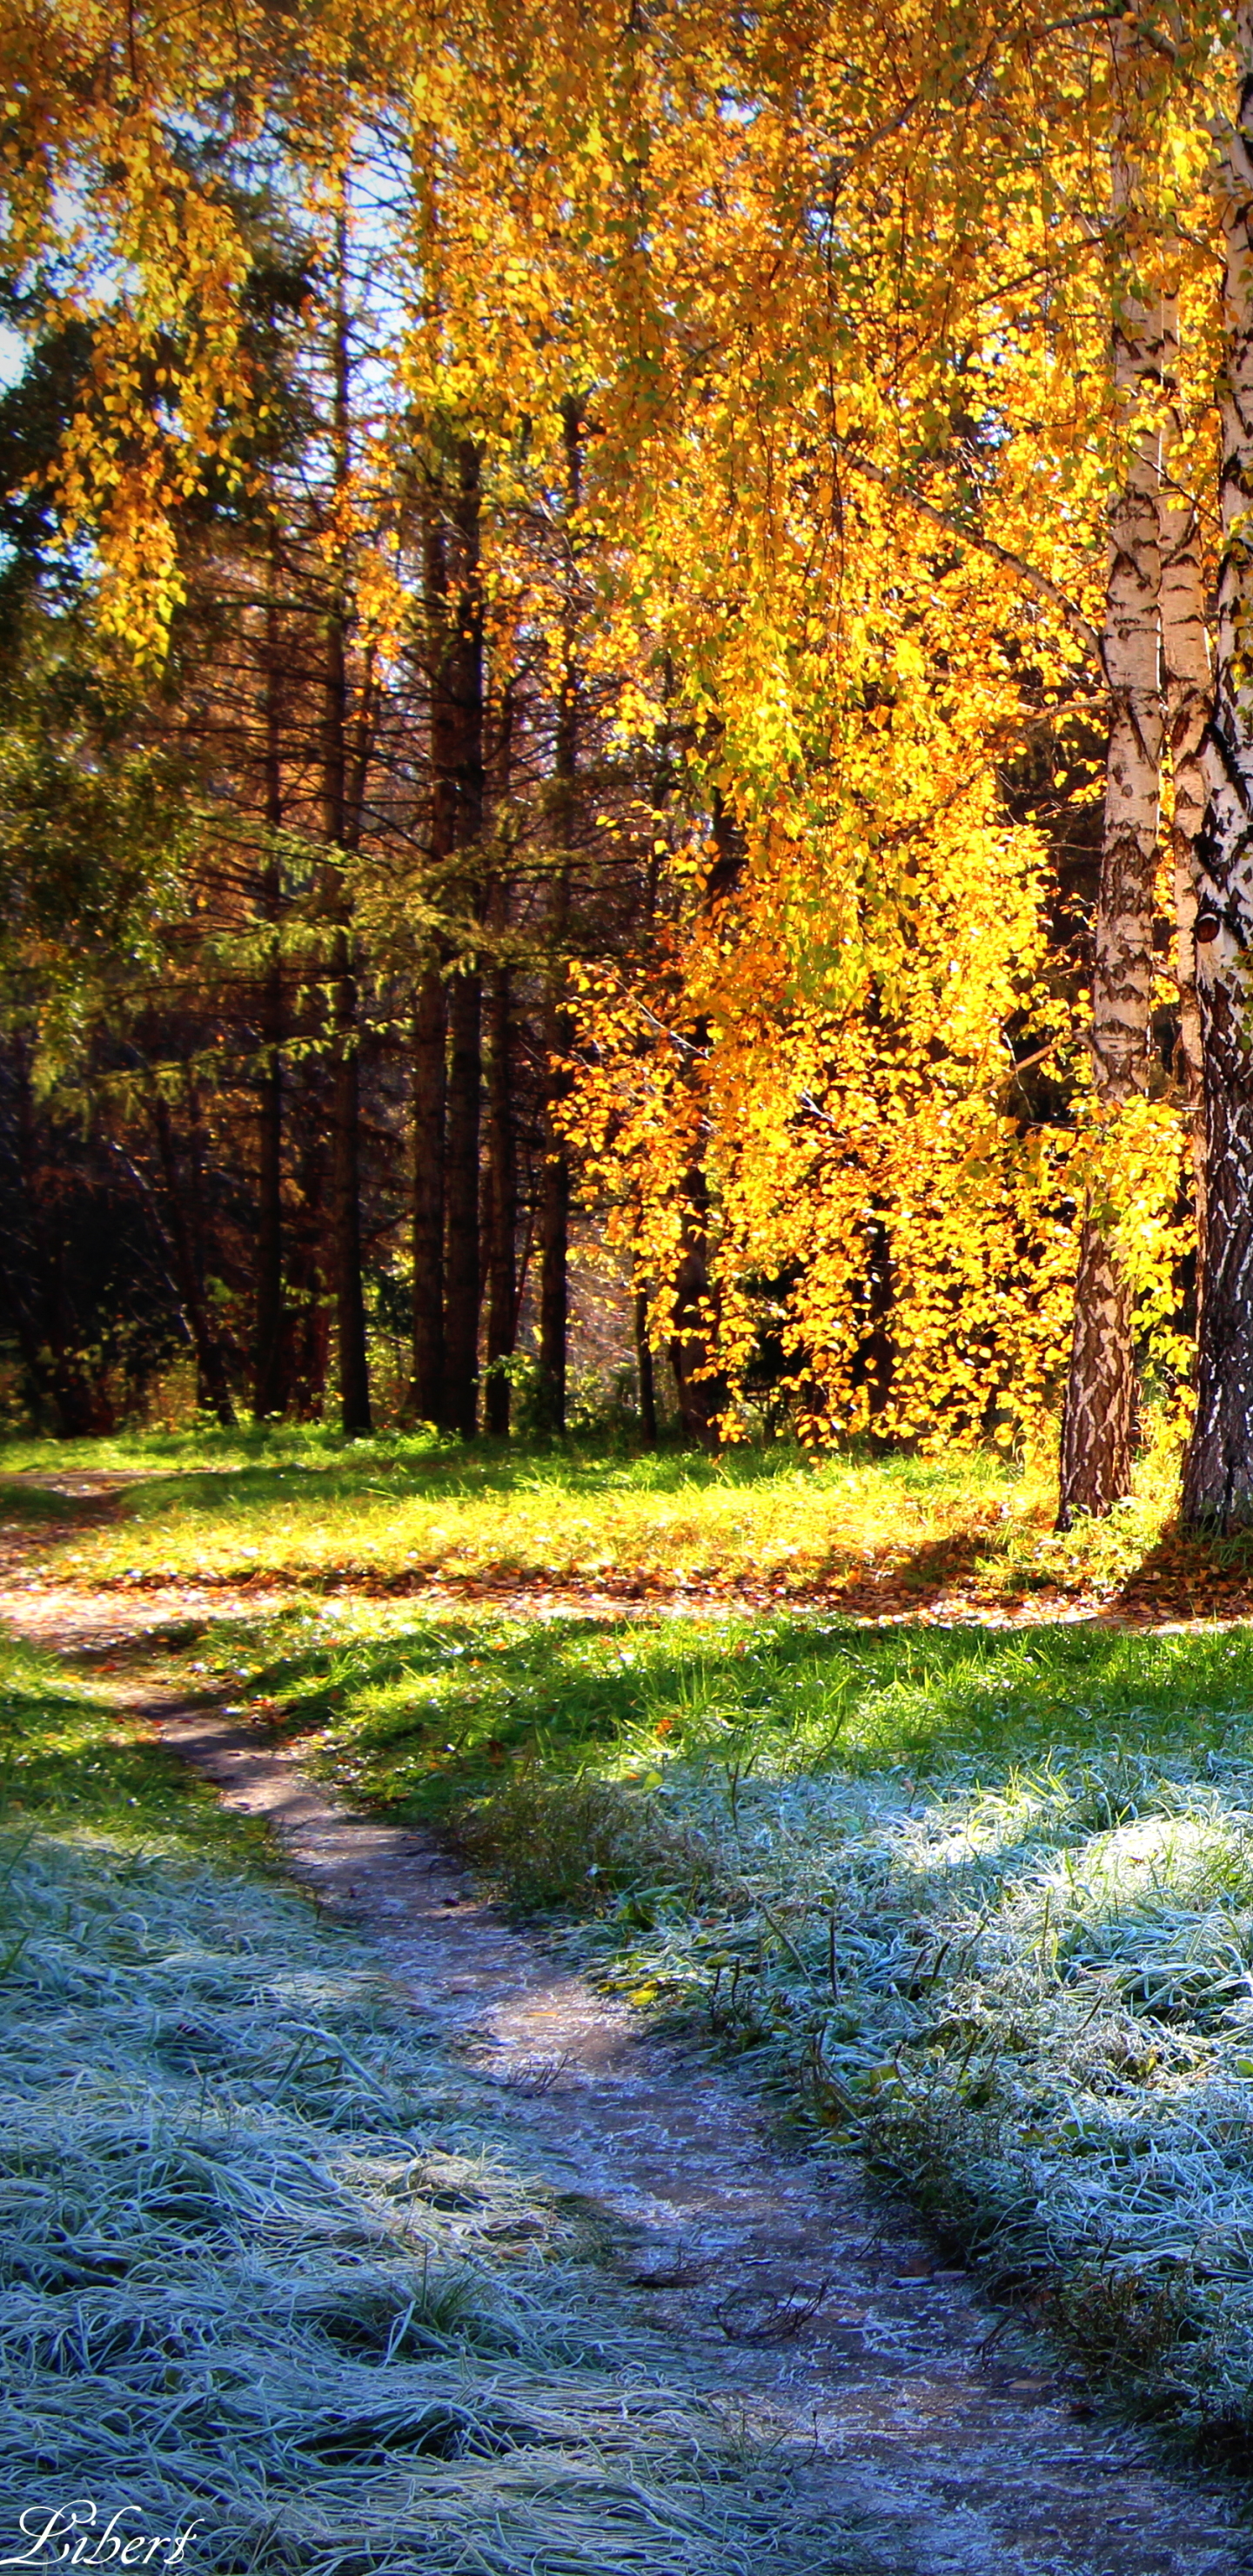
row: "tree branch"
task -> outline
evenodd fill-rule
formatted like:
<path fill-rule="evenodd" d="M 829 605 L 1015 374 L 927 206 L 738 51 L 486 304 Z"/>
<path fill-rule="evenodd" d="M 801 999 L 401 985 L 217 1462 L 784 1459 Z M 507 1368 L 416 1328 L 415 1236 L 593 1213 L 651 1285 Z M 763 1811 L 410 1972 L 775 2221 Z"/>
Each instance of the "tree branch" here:
<path fill-rule="evenodd" d="M 910 485 L 897 482 L 885 469 L 877 466 L 853 449 L 841 444 L 840 457 L 856 473 L 875 484 L 945 532 L 1004 567 L 1058 610 L 1068 627 L 1107 677 L 1102 640 L 1097 630 L 1055 581 L 1030 563 L 993 540 L 971 531 L 959 518 L 928 501 Z"/>

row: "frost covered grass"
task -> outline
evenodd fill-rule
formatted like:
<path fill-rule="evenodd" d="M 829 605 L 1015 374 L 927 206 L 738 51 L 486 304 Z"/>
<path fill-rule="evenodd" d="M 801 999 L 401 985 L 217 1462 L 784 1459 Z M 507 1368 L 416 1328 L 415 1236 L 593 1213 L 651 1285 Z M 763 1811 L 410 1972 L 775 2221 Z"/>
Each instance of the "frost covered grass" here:
<path fill-rule="evenodd" d="M 797 1773 L 765 1760 L 748 1775 L 680 1761 L 646 1789 L 582 1782 L 574 1800 L 597 1814 L 572 1817 L 551 1786 L 524 1774 L 469 1818 L 471 1843 L 519 1895 L 555 1895 L 562 1860 L 593 1821 L 612 1896 L 582 1935 L 606 1979 L 649 2011 L 694 2013 L 726 2045 L 761 2052 L 763 2073 L 798 2083 L 812 2114 L 901 2176 L 946 2237 L 1145 2406 L 1247 2467 L 1253 2459 L 1253 1759 L 1212 1754 L 1202 1763 L 1122 1745 L 1100 1755 L 1058 1742 L 1046 1759 L 1006 1766 L 996 1779 L 968 1759 L 951 1760 L 922 1782 L 893 1769 Z"/>
<path fill-rule="evenodd" d="M 844 2563 L 838 2537 L 806 2529 L 787 2470 L 701 2398 L 588 2259 L 587 2226 L 510 2153 L 489 2089 L 450 2059 L 347 1935 L 326 1926 L 300 1897 L 239 1868 L 240 1838 L 203 1793 L 179 1793 L 172 1763 L 135 1728 L 110 1752 L 116 1714 L 32 1655 L 12 1654 L 5 1673 L 10 1751 L 37 1747 L 41 1686 L 50 1763 L 17 1765 L 27 1813 L 0 1837 L 0 2352 L 0 2544 L 9 2554 L 60 2505 L 92 2498 L 100 2527 L 126 2507 L 126 2534 L 196 2534 L 186 2559 L 203 2569 L 440 2576 L 745 2576 L 758 2566 L 800 2570 Z M 67 1811 L 57 1788 L 78 1761 L 83 1796 Z"/>
<path fill-rule="evenodd" d="M 1247 2463 L 1253 2444 L 1253 1632 L 1121 1633 L 1081 1624 L 1008 1632 L 866 1627 L 809 1617 L 632 1623 L 402 1620 L 368 1604 L 318 1620 L 295 1613 L 234 1637 L 228 1673 L 243 1705 L 254 1689 L 305 1736 L 311 1758 L 350 1788 L 404 1814 L 444 1818 L 520 1908 L 578 1922 L 578 1948 L 647 2012 L 682 2014 L 722 2046 L 756 2052 L 763 2077 L 904 2178 L 944 2235 L 1150 2410 Z"/>

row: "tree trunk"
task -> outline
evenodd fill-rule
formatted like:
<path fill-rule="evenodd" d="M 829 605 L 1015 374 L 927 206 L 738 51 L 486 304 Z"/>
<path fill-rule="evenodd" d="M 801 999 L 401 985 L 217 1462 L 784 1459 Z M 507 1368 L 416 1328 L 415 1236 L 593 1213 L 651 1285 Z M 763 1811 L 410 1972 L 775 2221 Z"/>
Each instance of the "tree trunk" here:
<path fill-rule="evenodd" d="M 579 402 L 567 397 L 562 409 L 566 472 L 566 551 L 561 670 L 556 725 L 553 816 L 557 848 L 551 930 L 553 951 L 545 993 L 543 1042 L 546 1082 L 537 1222 L 540 1273 L 537 1408 L 539 1427 L 560 1436 L 566 1428 L 569 1313 L 570 1158 L 559 1115 L 571 1087 L 565 1064 L 574 1031 L 566 1000 L 567 967 L 564 952 L 570 912 L 572 852 L 576 836 L 580 685 L 576 657 L 578 622 L 577 565 L 573 520 L 582 499 L 582 420 Z"/>
<path fill-rule="evenodd" d="M 569 1042 L 569 1021 L 561 996 L 564 969 L 557 965 L 551 970 L 544 1017 L 543 1042 L 547 1077 L 537 1219 L 539 1262 L 539 1307 L 537 1421 L 542 1430 L 561 1435 L 566 1428 L 568 1362 L 570 1171 L 567 1151 L 554 1119 L 568 1088 L 568 1077 L 555 1067 Z M 558 915 L 568 900 L 568 876 L 558 890 Z"/>
<path fill-rule="evenodd" d="M 299 1199 L 298 1215 L 288 1228 L 288 1293 L 285 1311 L 285 1366 L 289 1406 L 300 1421 L 315 1421 L 322 1414 L 330 1360 L 328 1283 L 324 1272 L 326 1183 L 327 1179 L 325 1070 L 313 1055 L 306 1058 L 289 1115 Z"/>
<path fill-rule="evenodd" d="M 687 1440 L 710 1450 L 719 1446 L 718 1419 L 730 1400 L 726 1376 L 710 1361 L 716 1329 L 716 1292 L 711 1288 L 709 1254 L 709 1194 L 703 1166 L 693 1165 L 684 1178 L 682 1250 L 675 1280 L 671 1350 L 682 1427 Z"/>
<path fill-rule="evenodd" d="M 286 1402 L 283 1290 L 282 1158 L 283 1103 L 282 1088 L 283 983 L 278 938 L 282 904 L 281 870 L 276 837 L 283 823 L 280 699 L 280 650 L 273 556 L 266 612 L 265 725 L 265 823 L 269 837 L 262 882 L 262 912 L 274 935 L 273 955 L 263 978 L 260 1001 L 261 1070 L 258 1151 L 258 1213 L 253 1394 L 253 1412 L 258 1421 L 283 1414 Z"/>
<path fill-rule="evenodd" d="M 482 1074 L 481 977 L 470 943 L 480 890 L 467 868 L 458 887 L 466 918 L 467 950 L 448 987 L 448 1014 L 450 1038 L 447 1109 L 444 1427 L 472 1438 L 477 1416 L 478 1339 L 481 1281 L 479 1234 L 479 1154 Z M 480 568 L 480 452 L 473 440 L 458 441 L 450 523 L 452 544 L 448 586 L 455 601 L 442 662 L 443 725 L 453 791 L 452 832 L 454 856 L 468 858 L 481 847 L 485 798 L 484 761 L 483 610 Z"/>
<path fill-rule="evenodd" d="M 476 970 L 463 970 L 453 977 L 449 993 L 450 1051 L 447 1114 L 447 1246 L 445 1320 L 445 1428 L 471 1438 L 476 1428 L 478 1330 L 481 1289 L 479 1235 L 479 1162 L 481 1070 L 481 982 Z"/>
<path fill-rule="evenodd" d="M 486 1427 L 494 1436 L 507 1437 L 510 1425 L 510 1387 L 506 1364 L 513 1355 L 516 1336 L 517 1299 L 516 1286 L 517 1172 L 511 1076 L 511 978 L 509 966 L 500 963 L 492 970 L 488 987 L 488 1140 L 490 1187 L 490 1216 L 487 1264 L 488 1271 Z"/>
<path fill-rule="evenodd" d="M 1181 428 L 1177 407 L 1178 323 L 1174 300 L 1167 308 L 1163 347 L 1164 376 L 1170 401 L 1161 514 L 1161 622 L 1167 734 L 1173 785 L 1173 807 L 1170 838 L 1175 912 L 1175 968 L 1179 997 L 1178 1080 L 1188 1132 L 1198 1244 L 1197 1303 L 1203 1299 L 1205 1260 L 1205 1141 L 1203 1056 L 1196 970 L 1197 852 L 1206 810 L 1205 739 L 1213 700 L 1198 511 L 1194 500 L 1170 486 L 1169 467 Z"/>
<path fill-rule="evenodd" d="M 649 1310 L 647 1294 L 642 1290 L 636 1290 L 633 1297 L 633 1319 L 639 1389 L 641 1436 L 645 1447 L 654 1448 L 658 1445 L 658 1423 L 656 1405 L 654 1360 L 649 1338 Z"/>
<path fill-rule="evenodd" d="M 349 844 L 348 705 L 346 654 L 347 609 L 342 561 L 332 564 L 326 624 L 323 688 L 322 790 L 324 839 L 332 855 L 328 883 L 333 930 L 330 958 L 332 1045 L 330 1216 L 333 1251 L 341 1429 L 348 1439 L 372 1432 L 362 1268 L 358 994 L 352 958 L 351 903 L 344 883 L 343 860 Z M 347 488 L 350 470 L 348 322 L 346 304 L 346 224 L 342 213 L 336 227 L 336 305 L 332 351 L 333 381 L 332 440 L 336 497 Z"/>
<path fill-rule="evenodd" d="M 165 1233 L 170 1246 L 181 1301 L 191 1332 L 196 1362 L 198 1404 L 213 1413 L 224 1428 L 235 1428 L 236 1418 L 220 1344 L 210 1322 L 200 1264 L 180 1182 L 171 1119 L 165 1097 L 158 1090 L 153 1101 L 153 1115 L 166 1202 Z"/>
<path fill-rule="evenodd" d="M 1161 319 L 1125 292 L 1116 307 L 1113 337 L 1114 392 L 1130 438 L 1127 479 L 1111 510 L 1103 651 L 1111 702 L 1093 986 L 1092 1062 L 1097 1102 L 1107 1121 L 1116 1121 L 1119 1105 L 1148 1087 L 1151 1055 L 1154 896 L 1163 722 L 1160 662 L 1161 536 L 1161 435 L 1155 410 L 1162 351 Z M 1089 1207 L 1082 1226 L 1071 1353 L 1062 1420 L 1058 1527 L 1069 1528 L 1076 1512 L 1103 1515 L 1130 1490 L 1137 1391 L 1130 1300 L 1117 1276 L 1117 1251 L 1100 1236 L 1100 1217 Z M 1131 178 L 1120 154 L 1115 161 L 1115 213 L 1130 211 Z"/>
<path fill-rule="evenodd" d="M 347 1438 L 367 1435 L 372 1431 L 362 1259 L 359 1070 L 356 981 L 349 964 L 346 936 L 336 952 L 330 1196 L 331 1229 L 335 1252 L 336 1313 L 341 1429 Z"/>
<path fill-rule="evenodd" d="M 1248 638 L 1253 622 L 1253 85 L 1253 5 L 1244 0 L 1235 19 L 1240 101 L 1221 169 L 1225 247 L 1224 314 L 1226 350 L 1221 412 L 1221 500 L 1223 543 L 1220 568 L 1216 684 L 1208 773 L 1209 803 L 1198 850 L 1197 977 L 1203 1054 L 1206 1133 L 1206 1277 L 1200 1319 L 1197 1410 L 1183 1483 L 1184 1523 L 1224 1530 L 1253 1525 L 1253 886 L 1253 707 L 1247 686 Z"/>
<path fill-rule="evenodd" d="M 412 1210 L 413 1292 L 413 1372 L 409 1409 L 417 1420 L 435 1424 L 443 1420 L 445 1399 L 444 1307 L 445 1143 L 447 1010 L 444 984 L 436 966 L 430 966 L 419 981 L 415 1010 L 413 1063 L 414 1165 Z"/>
<path fill-rule="evenodd" d="M 710 1263 L 710 1194 L 704 1162 L 693 1161 L 681 1185 L 681 1250 L 675 1278 L 670 1351 L 675 1375 L 682 1428 L 687 1439 L 711 1450 L 719 1445 L 718 1419 L 731 1400 L 726 1373 L 711 1364 L 720 1324 L 720 1296 Z M 712 858 L 704 883 L 703 900 L 707 909 L 734 894 L 746 862 L 746 841 L 719 786 L 712 790 Z M 693 1031 L 693 1058 L 704 1056 L 709 1044 L 708 1022 L 700 1020 Z"/>

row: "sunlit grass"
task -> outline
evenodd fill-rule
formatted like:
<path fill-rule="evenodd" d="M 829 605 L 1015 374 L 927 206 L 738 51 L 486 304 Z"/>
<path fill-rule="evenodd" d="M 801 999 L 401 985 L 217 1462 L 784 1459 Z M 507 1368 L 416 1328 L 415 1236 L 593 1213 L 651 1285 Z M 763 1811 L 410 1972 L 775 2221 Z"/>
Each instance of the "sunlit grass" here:
<path fill-rule="evenodd" d="M 1197 1760 L 1242 1746 L 1253 1723 L 1253 1633 L 1245 1627 L 1207 1633 L 1128 1631 L 1075 1622 L 1026 1628 L 871 1626 L 811 1612 L 599 1620 L 566 1615 L 529 1620 L 480 1607 L 455 1615 L 416 1614 L 408 1603 L 335 1600 L 219 1625 L 193 1658 L 193 1681 L 302 1735 L 346 1785 L 430 1816 L 465 1802 L 511 1765 L 550 1764 L 566 1774 L 591 1765 L 614 1778 L 661 1763 L 773 1760 L 797 1771 L 901 1765 L 922 1778 L 958 1756 L 996 1766 L 1041 1757 L 1061 1738 L 1099 1753 L 1114 1740 L 1144 1741 Z"/>
<path fill-rule="evenodd" d="M 428 1580 L 708 1590 L 743 1588 L 782 1599 L 822 1585 L 882 1583 L 897 1608 L 952 1581 L 987 1601 L 1049 1588 L 1111 1590 L 1156 1543 L 1172 1503 L 1177 1457 L 1166 1442 L 1141 1459 L 1136 1499 L 1108 1522 L 1055 1536 L 1052 1469 L 1043 1459 L 1023 1468 L 981 1452 L 931 1460 L 834 1458 L 812 1463 L 793 1451 L 731 1451 L 720 1461 L 671 1449 L 634 1455 L 562 1445 L 545 1448 L 463 1447 L 427 1436 L 342 1444 L 325 1432 L 135 1437 L 79 1456 L 70 1446 L 17 1447 L 7 1456 L 11 1494 L 13 1472 L 107 1465 L 135 1476 L 106 1520 L 64 1541 L 53 1561 L 76 1582 L 212 1580 L 412 1587 Z"/>

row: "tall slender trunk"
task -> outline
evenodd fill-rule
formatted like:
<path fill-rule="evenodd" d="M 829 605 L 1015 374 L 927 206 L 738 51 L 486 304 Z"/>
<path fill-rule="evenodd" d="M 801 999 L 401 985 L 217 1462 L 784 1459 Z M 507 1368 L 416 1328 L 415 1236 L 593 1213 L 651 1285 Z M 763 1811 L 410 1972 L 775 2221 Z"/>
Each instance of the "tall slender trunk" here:
<path fill-rule="evenodd" d="M 265 822 L 268 838 L 261 890 L 263 915 L 273 934 L 273 948 L 263 978 L 260 999 L 261 1065 L 258 1155 L 258 1200 L 253 1408 L 257 1420 L 283 1414 L 286 1401 L 283 1290 L 282 1161 L 283 1108 L 282 1083 L 283 985 L 278 936 L 282 909 L 282 883 L 277 841 L 283 818 L 283 795 L 280 685 L 281 662 L 275 555 L 272 545 L 266 606 L 265 679 Z"/>
<path fill-rule="evenodd" d="M 323 1410 L 330 1360 L 328 1283 L 325 1273 L 327 1162 L 326 1080 L 316 1057 L 310 1055 L 293 1083 L 289 1122 L 292 1138 L 294 1173 L 298 1189 L 298 1212 L 288 1227 L 287 1263 L 288 1287 L 284 1321 L 285 1365 L 289 1406 L 299 1421 L 318 1420 Z"/>
<path fill-rule="evenodd" d="M 633 1325 L 639 1389 L 641 1436 L 645 1446 L 655 1448 L 658 1443 L 658 1422 L 656 1405 L 654 1360 L 649 1335 L 649 1304 L 647 1293 L 642 1289 L 636 1289 L 633 1296 Z"/>
<path fill-rule="evenodd" d="M 487 1124 L 490 1189 L 487 1265 L 488 1280 L 487 1333 L 486 1428 L 495 1436 L 507 1436 L 510 1425 L 510 1387 L 505 1365 L 513 1355 L 516 1333 L 517 1174 L 511 1072 L 511 972 L 507 963 L 497 963 L 490 972 L 487 1002 L 488 1064 Z"/>
<path fill-rule="evenodd" d="M 727 1375 L 714 1361 L 720 1321 L 720 1296 L 711 1261 L 711 1200 L 703 1149 L 698 1148 L 682 1182 L 680 1256 L 675 1275 L 670 1349 L 683 1431 L 686 1439 L 709 1449 L 719 1446 L 719 1418 L 731 1400 Z M 707 908 L 733 894 L 745 867 L 745 840 L 719 787 L 712 792 L 712 855 L 702 897 Z M 708 1023 L 700 1020 L 693 1031 L 696 1056 L 703 1055 L 709 1044 Z"/>
<path fill-rule="evenodd" d="M 479 1233 L 479 1159 L 482 1066 L 481 979 L 473 968 L 460 970 L 452 979 L 449 995 L 449 1063 L 447 1113 L 447 1241 L 445 1315 L 445 1426 L 469 1439 L 476 1430 L 478 1331 L 481 1285 Z"/>
<path fill-rule="evenodd" d="M 236 1418 L 221 1348 L 210 1319 L 197 1240 L 196 1210 L 190 1213 L 181 1179 L 168 1103 L 159 1089 L 153 1097 L 153 1117 L 165 1197 L 165 1234 L 170 1247 L 180 1298 L 191 1332 L 196 1362 L 198 1403 L 226 1428 L 234 1428 Z"/>
<path fill-rule="evenodd" d="M 545 990 L 543 1040 L 546 1081 L 537 1227 L 540 1271 L 537 1417 L 542 1428 L 561 1435 L 566 1426 L 569 1316 L 570 1157 L 561 1126 L 561 1108 L 569 1095 L 570 1077 L 564 1066 L 574 1034 L 566 997 L 567 967 L 564 953 L 571 901 L 571 855 L 576 836 L 580 688 L 576 657 L 578 619 L 577 564 L 573 519 L 582 499 L 582 420 L 580 403 L 568 397 L 561 407 L 566 468 L 566 574 L 554 768 L 554 824 L 558 847 L 551 923 L 552 957 Z"/>
<path fill-rule="evenodd" d="M 477 1416 L 478 1340 L 481 1281 L 479 1230 L 479 1155 L 482 1076 L 482 993 L 478 958 L 469 944 L 450 981 L 448 995 L 449 1051 L 446 1132 L 446 1251 L 444 1329 L 445 1366 L 444 1425 L 466 1437 L 473 1437 Z M 450 586 L 456 601 L 443 662 L 455 804 L 453 824 L 454 855 L 470 861 L 481 845 L 484 816 L 483 608 L 480 569 L 480 452 L 473 440 L 461 439 L 456 446 L 456 474 L 450 517 L 455 560 Z M 467 922 L 474 917 L 481 892 L 468 865 L 458 886 Z"/>
<path fill-rule="evenodd" d="M 681 1424 L 687 1441 L 711 1450 L 719 1443 L 719 1419 L 730 1398 L 725 1373 L 713 1363 L 717 1321 L 716 1292 L 711 1284 L 710 1247 L 710 1197 L 704 1165 L 694 1162 L 684 1180 L 682 1211 L 682 1246 L 674 1284 L 670 1352 L 676 1383 Z"/>
<path fill-rule="evenodd" d="M 443 1418 L 445 1397 L 444 1312 L 445 1124 L 447 1018 L 445 988 L 437 966 L 431 964 L 419 979 L 414 1016 L 412 1093 L 414 1124 L 414 1167 L 412 1201 L 413 1305 L 412 1383 L 408 1408 L 417 1420 L 437 1423 Z"/>
<path fill-rule="evenodd" d="M 1253 149 L 1253 4 L 1242 0 L 1235 29 L 1240 94 L 1220 176 L 1225 251 L 1224 312 L 1226 351 L 1221 404 L 1221 505 L 1223 538 L 1219 585 L 1215 699 L 1208 766 L 1209 802 L 1197 854 L 1198 908 L 1195 929 L 1206 1121 L 1206 1272 L 1199 1331 L 1197 1411 L 1184 1476 L 1184 1523 L 1226 1529 L 1253 1525 L 1253 1012 L 1253 705 L 1248 686 L 1248 637 L 1253 624 Z"/>
<path fill-rule="evenodd" d="M 448 1031 L 447 994 L 439 954 L 432 954 L 421 968 L 415 996 L 413 1054 L 414 1157 L 412 1207 L 413 1300 L 412 1380 L 408 1408 L 415 1418 L 438 1424 L 446 1422 L 445 1281 L 447 1050 Z M 430 807 L 428 843 L 429 892 L 436 901 L 446 900 L 448 866 L 456 842 L 456 723 L 450 695 L 450 638 L 447 551 L 442 513 L 442 488 L 432 461 L 424 501 L 422 523 Z"/>
<path fill-rule="evenodd" d="M 372 1431 L 362 1268 L 360 1084 L 358 989 L 354 968 L 350 901 L 344 886 L 343 861 L 349 845 L 348 696 L 346 657 L 347 606 L 342 560 L 331 569 L 324 649 L 322 768 L 323 836 L 333 856 L 328 874 L 329 904 L 333 925 L 330 949 L 332 1076 L 330 1210 L 333 1251 L 341 1429 L 350 1439 Z M 332 350 L 333 384 L 332 441 L 336 498 L 346 489 L 350 471 L 349 362 L 346 292 L 346 221 L 341 212 L 336 229 L 336 298 Z"/>
<path fill-rule="evenodd" d="M 569 1312 L 569 1236 L 571 1193 L 569 1156 L 556 1120 L 570 1084 L 561 1062 L 570 1044 L 570 1017 L 564 1001 L 565 963 L 559 957 L 549 969 L 543 1019 L 543 1047 L 546 1082 L 542 1130 L 544 1151 L 540 1169 L 536 1228 L 539 1259 L 539 1305 L 537 1419 L 541 1429 L 561 1435 L 566 1430 Z M 551 933 L 555 945 L 565 942 L 569 910 L 570 872 L 563 863 L 556 883 Z"/>
<path fill-rule="evenodd" d="M 1130 440 L 1126 480 L 1111 510 L 1103 650 L 1111 703 L 1092 1001 L 1092 1062 L 1097 1103 L 1111 1124 L 1121 1104 L 1148 1087 L 1151 1053 L 1154 897 L 1163 720 L 1160 656 L 1161 534 L 1161 435 L 1156 402 L 1162 359 L 1161 318 L 1124 289 L 1117 303 L 1113 335 L 1114 392 Z M 1062 1421 L 1058 1526 L 1066 1529 L 1076 1513 L 1104 1514 L 1130 1490 L 1137 1393 L 1131 1300 L 1114 1245 L 1099 1214 L 1089 1206 L 1082 1221 L 1071 1354 Z M 1115 213 L 1131 212 L 1132 178 L 1122 154 L 1115 161 Z"/>
<path fill-rule="evenodd" d="M 1203 1056 L 1196 960 L 1197 854 L 1206 810 L 1205 741 L 1213 698 L 1198 509 L 1194 500 L 1171 484 L 1171 468 L 1181 429 L 1177 400 L 1178 316 L 1173 298 L 1167 308 L 1162 365 L 1169 402 L 1161 506 L 1161 623 L 1167 735 L 1174 791 L 1170 835 L 1175 916 L 1175 970 L 1179 999 L 1178 1077 L 1188 1134 L 1198 1243 L 1197 1304 L 1203 1300 L 1205 1263 L 1205 1141 Z"/>

